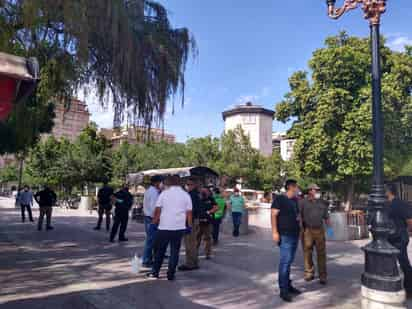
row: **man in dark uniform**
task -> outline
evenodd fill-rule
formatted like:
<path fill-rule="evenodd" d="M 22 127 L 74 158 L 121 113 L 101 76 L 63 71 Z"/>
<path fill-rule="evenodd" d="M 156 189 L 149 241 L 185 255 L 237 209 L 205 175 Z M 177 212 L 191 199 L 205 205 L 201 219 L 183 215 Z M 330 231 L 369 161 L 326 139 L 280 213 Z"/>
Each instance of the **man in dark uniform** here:
<path fill-rule="evenodd" d="M 199 227 L 198 232 L 196 236 L 197 240 L 197 249 L 199 249 L 203 238 L 205 245 L 205 249 L 206 259 L 210 259 L 212 252 L 212 217 L 214 213 L 218 210 L 217 204 L 215 200 L 211 195 L 210 189 L 206 188 L 202 188 L 200 196 L 200 204 L 199 223 Z"/>
<path fill-rule="evenodd" d="M 406 291 L 410 296 L 412 293 L 412 268 L 409 259 L 407 250 L 409 242 L 409 236 L 408 229 L 412 228 L 412 207 L 398 198 L 397 190 L 396 186 L 392 184 L 388 184 L 386 187 L 386 195 L 390 203 L 389 216 L 394 225 L 394 233 L 389 236 L 389 242 L 400 251 L 398 258 L 400 266 L 404 275 L 404 286 Z"/>
<path fill-rule="evenodd" d="M 103 183 L 103 187 L 99 189 L 97 199 L 98 197 L 98 219 L 97 226 L 93 229 L 98 230 L 100 230 L 103 217 L 104 213 L 106 216 L 106 230 L 109 231 L 110 229 L 110 224 L 111 218 L 110 220 L 112 205 L 112 199 L 114 192 L 113 188 L 109 187 L 107 179 Z"/>
<path fill-rule="evenodd" d="M 129 217 L 129 212 L 132 207 L 133 203 L 133 197 L 130 193 L 128 184 L 124 184 L 121 190 L 114 194 L 115 204 L 115 214 L 113 226 L 111 232 L 110 238 L 110 242 L 114 242 L 117 233 L 120 225 L 119 241 L 129 241 L 125 236 L 126 231 Z"/>
<path fill-rule="evenodd" d="M 40 212 L 38 223 L 38 230 L 41 231 L 43 226 L 43 221 L 45 215 L 46 217 L 46 228 L 47 230 L 51 230 L 54 228 L 51 226 L 52 208 L 55 204 L 56 203 L 57 197 L 54 191 L 52 190 L 46 185 L 43 190 L 40 191 L 36 193 L 34 197 L 37 203 L 39 204 Z"/>

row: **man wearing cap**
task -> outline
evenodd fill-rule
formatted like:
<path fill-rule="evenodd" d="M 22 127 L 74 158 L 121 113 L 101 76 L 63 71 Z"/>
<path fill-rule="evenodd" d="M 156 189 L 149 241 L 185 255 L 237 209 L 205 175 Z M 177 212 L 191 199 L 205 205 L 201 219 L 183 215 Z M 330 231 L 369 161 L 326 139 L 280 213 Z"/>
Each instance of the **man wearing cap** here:
<path fill-rule="evenodd" d="M 314 278 L 313 248 L 316 247 L 317 263 L 320 283 L 324 285 L 327 281 L 326 254 L 326 244 L 324 224 L 330 225 L 329 219 L 328 206 L 321 199 L 320 187 L 315 184 L 311 184 L 308 188 L 308 194 L 306 198 L 299 203 L 303 230 L 303 244 L 304 256 L 305 278 L 306 281 L 312 281 Z"/>
<path fill-rule="evenodd" d="M 145 226 L 146 238 L 143 257 L 143 267 L 152 267 L 153 263 L 153 249 L 155 237 L 156 236 L 157 226 L 152 222 L 153 220 L 157 200 L 160 194 L 160 186 L 162 182 L 162 177 L 158 176 L 153 176 L 150 181 L 151 183 L 149 188 L 145 191 L 143 203 L 144 221 Z"/>

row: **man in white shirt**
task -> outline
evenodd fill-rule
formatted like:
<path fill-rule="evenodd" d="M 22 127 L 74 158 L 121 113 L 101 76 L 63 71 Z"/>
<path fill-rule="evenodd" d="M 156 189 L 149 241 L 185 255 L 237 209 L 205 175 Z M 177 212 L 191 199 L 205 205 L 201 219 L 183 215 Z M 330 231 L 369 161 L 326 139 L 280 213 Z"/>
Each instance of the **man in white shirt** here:
<path fill-rule="evenodd" d="M 165 183 L 169 188 L 161 193 L 157 201 L 153 222 L 155 224 L 159 224 L 156 239 L 156 251 L 154 264 L 152 270 L 148 275 L 149 278 L 158 278 L 160 269 L 162 265 L 167 247 L 170 243 L 170 253 L 167 277 L 169 281 L 173 281 L 175 277 L 176 268 L 178 264 L 181 242 L 183 236 L 186 230 L 192 226 L 192 204 L 191 199 L 188 193 L 181 188 L 179 176 L 168 176 Z"/>
<path fill-rule="evenodd" d="M 151 179 L 151 184 L 149 188 L 145 191 L 143 203 L 144 221 L 145 226 L 146 238 L 143 256 L 143 267 L 153 267 L 153 247 L 157 229 L 157 225 L 153 224 L 153 219 L 155 211 L 157 201 L 160 194 L 160 186 L 163 179 L 159 176 L 153 176 Z"/>

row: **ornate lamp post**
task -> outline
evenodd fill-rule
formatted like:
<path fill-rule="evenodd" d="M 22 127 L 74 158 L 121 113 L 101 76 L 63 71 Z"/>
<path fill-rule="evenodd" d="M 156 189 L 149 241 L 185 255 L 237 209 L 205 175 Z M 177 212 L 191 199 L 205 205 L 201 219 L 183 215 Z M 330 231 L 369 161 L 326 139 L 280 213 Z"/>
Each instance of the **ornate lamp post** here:
<path fill-rule="evenodd" d="M 373 241 L 364 247 L 365 257 L 365 270 L 362 276 L 362 304 L 364 308 L 374 308 L 377 304 L 383 308 L 402 308 L 405 298 L 402 284 L 402 280 L 397 263 L 398 250 L 391 246 L 387 240 L 390 230 L 389 221 L 384 207 L 385 199 L 383 157 L 383 140 L 384 142 L 381 96 L 380 32 L 380 17 L 386 10 L 386 0 L 346 0 L 341 8 L 335 8 L 336 0 L 327 0 L 328 14 L 332 19 L 337 19 L 349 11 L 361 7 L 364 12 L 366 19 L 370 21 L 371 35 L 372 63 L 372 86 L 373 108 L 373 185 L 369 200 L 369 206 L 373 210 L 372 229 Z"/>

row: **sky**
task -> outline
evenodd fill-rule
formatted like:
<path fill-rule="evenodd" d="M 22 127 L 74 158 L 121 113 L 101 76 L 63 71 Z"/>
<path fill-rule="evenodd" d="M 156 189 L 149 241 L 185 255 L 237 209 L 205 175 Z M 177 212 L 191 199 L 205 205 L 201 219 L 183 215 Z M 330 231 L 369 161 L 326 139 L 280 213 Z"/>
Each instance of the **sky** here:
<path fill-rule="evenodd" d="M 176 135 L 178 141 L 183 142 L 191 137 L 200 137 L 208 135 L 221 136 L 224 126 L 221 113 L 232 106 L 249 101 L 273 110 L 288 91 L 288 78 L 296 70 L 306 70 L 308 61 L 315 50 L 322 47 L 326 37 L 337 34 L 341 30 L 347 31 L 350 35 L 369 36 L 369 26 L 360 9 L 349 12 L 338 21 L 327 18 L 325 0 L 299 0 L 295 1 L 263 0 L 158 0 L 169 12 L 171 22 L 174 27 L 188 27 L 197 42 L 199 54 L 195 59 L 190 59 L 186 73 L 186 100 L 183 108 L 179 98 L 175 98 L 175 113 L 171 113 L 172 100 L 169 104 L 165 122 L 165 130 Z M 401 50 L 405 44 L 412 44 L 412 1 L 408 0 L 387 1 L 387 12 L 382 18 L 382 33 L 387 39 L 387 45 L 396 50 Z M 93 121 L 97 122 L 100 127 L 111 127 L 113 120 L 112 109 L 102 110 L 94 100 L 87 100 Z M 273 131 L 286 131 L 290 124 L 284 124 L 274 121 Z M 336 4 L 343 4 L 342 0 Z"/>

